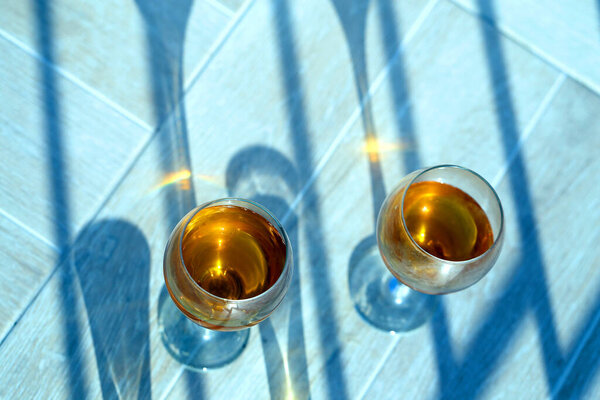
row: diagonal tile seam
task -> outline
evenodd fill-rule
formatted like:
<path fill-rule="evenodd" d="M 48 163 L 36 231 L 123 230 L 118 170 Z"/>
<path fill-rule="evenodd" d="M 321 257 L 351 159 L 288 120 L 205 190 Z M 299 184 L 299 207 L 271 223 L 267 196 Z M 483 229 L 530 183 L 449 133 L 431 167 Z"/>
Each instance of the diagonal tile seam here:
<path fill-rule="evenodd" d="M 567 78 L 563 72 L 559 72 L 559 75 L 543 98 L 523 130 L 521 137 L 515 148 L 501 169 L 494 178 L 492 184 L 494 188 L 498 185 L 508 170 L 513 161 L 525 142 L 532 132 L 552 101 L 555 97 L 558 91 Z M 397 346 L 401 339 L 402 335 L 398 335 L 400 336 L 390 344 L 390 348 L 385 351 L 383 359 L 373 371 L 372 377 L 358 398 L 363 399 L 379 372 L 387 362 L 392 353 L 392 350 Z M 582 344 L 575 353 L 573 358 L 565 370 L 565 378 L 575 362 L 575 359 L 583 349 Z M 583 342 L 587 342 L 588 337 L 600 318 L 600 313 L 597 314 L 596 320 L 586 334 L 586 338 Z"/>
<path fill-rule="evenodd" d="M 24 230 L 29 234 L 39 240 L 45 244 L 57 253 L 59 252 L 59 248 L 53 243 L 39 233 L 23 223 L 19 220 L 4 210 L 0 208 L 0 216 L 4 217 L 16 225 Z"/>
<path fill-rule="evenodd" d="M 582 340 L 579 343 L 573 354 L 564 369 L 561 375 L 552 389 L 550 396 L 551 399 L 556 399 L 558 394 L 563 387 L 567 383 L 567 379 L 571 373 L 574 366 L 585 346 L 591 338 L 592 333 L 600 323 L 600 312 L 598 312 L 594 318 L 593 322 L 585 333 Z"/>
<path fill-rule="evenodd" d="M 224 28 L 207 53 L 190 75 L 190 76 L 186 81 L 184 86 L 185 88 L 184 92 L 178 102 L 182 102 L 186 95 L 192 88 L 199 78 L 231 36 L 252 7 L 256 2 L 256 0 L 247 0 L 234 15 L 225 28 Z"/>
<path fill-rule="evenodd" d="M 49 247 L 54 255 L 58 258 L 60 255 L 58 247 L 56 246 L 38 233 L 32 230 L 27 226 L 23 224 L 18 220 L 0 209 L 0 215 L 8 219 L 12 223 L 23 230 L 34 238 L 34 241 L 38 240 Z M 0 338 L 0 348 L 13 329 L 18 323 L 25 312 L 37 297 L 49 279 L 53 275 L 53 271 L 51 271 L 41 284 L 39 289 L 34 293 L 30 301 L 25 306 L 21 312 L 7 330 L 3 337 Z"/>
<path fill-rule="evenodd" d="M 561 72 L 543 99 L 528 123 L 525 127 L 522 134 L 519 139 L 519 140 L 501 168 L 491 182 L 492 186 L 495 187 L 500 183 L 508 171 L 513 161 L 521 150 L 523 146 L 552 101 L 567 78 L 565 72 Z"/>
<path fill-rule="evenodd" d="M 429 1 L 407 32 L 393 56 L 378 74 L 356 109 L 355 109 L 334 139 L 319 161 L 311 175 L 290 206 L 288 211 L 281 220 L 284 224 L 301 201 L 322 170 L 331 158 L 343 140 L 348 134 L 353 126 L 363 113 L 364 108 L 384 82 L 387 77 L 392 66 L 398 59 L 404 49 L 415 36 L 439 0 L 429 0 Z"/>
<path fill-rule="evenodd" d="M 5 341 L 9 336 L 32 305 L 39 296 L 47 284 L 57 272 L 66 260 L 72 249 L 72 243 L 69 244 L 61 256 L 58 248 L 54 245 L 48 242 L 38 234 L 33 232 L 27 227 L 15 220 L 0 209 L 0 213 L 24 228 L 29 233 L 36 238 L 51 246 L 56 252 L 58 256 L 54 267 L 48 274 L 28 303 L 23 309 L 2 338 L 0 338 L 0 350 Z M 91 222 L 95 220 L 121 184 L 125 179 L 133 168 L 139 159 L 144 153 L 156 135 L 149 135 L 137 149 L 123 173 L 118 177 L 110 190 L 95 211 L 87 221 Z"/>
<path fill-rule="evenodd" d="M 49 68 L 58 75 L 94 97 L 125 118 L 147 131 L 151 131 L 151 127 L 145 122 L 116 103 L 97 90 L 82 81 L 76 76 L 58 65 L 51 63 L 33 49 L 10 34 L 1 28 L 0 29 L 0 37 L 6 40 Z"/>
<path fill-rule="evenodd" d="M 400 342 L 402 335 L 400 334 L 393 334 L 397 337 L 388 345 L 388 347 L 383 354 L 383 356 L 377 366 L 373 370 L 366 383 L 361 390 L 357 398 L 361 400 L 365 397 L 370 387 L 371 387 L 377 376 L 391 355 L 396 346 Z"/>
<path fill-rule="evenodd" d="M 98 90 L 84 82 L 72 73 L 56 64 L 51 63 L 42 56 L 34 49 L 30 47 L 0 27 L 0 38 L 4 39 L 45 65 L 49 67 L 60 76 L 84 91 L 93 96 L 125 118 L 147 131 L 152 131 L 152 126 L 135 115 L 108 97 Z M 176 103 L 181 103 L 184 98 L 201 74 L 207 67 L 214 58 L 217 52 L 221 49 L 252 5 L 257 0 L 247 0 L 222 31 L 211 48 L 208 50 L 208 54 L 201 60 L 191 74 L 185 89 Z M 161 125 L 163 121 L 158 121 L 157 127 Z M 215 7 L 211 2 L 211 6 Z"/>
<path fill-rule="evenodd" d="M 518 45 L 518 46 L 540 59 L 548 65 L 564 73 L 570 78 L 591 90 L 598 95 L 600 95 L 600 84 L 594 82 L 583 75 L 573 68 L 562 62 L 543 50 L 533 43 L 522 37 L 506 24 L 492 20 L 488 17 L 461 4 L 455 0 L 445 0 L 448 2 L 474 17 L 482 19 L 488 23 L 494 28 L 498 30 L 502 35 Z"/>

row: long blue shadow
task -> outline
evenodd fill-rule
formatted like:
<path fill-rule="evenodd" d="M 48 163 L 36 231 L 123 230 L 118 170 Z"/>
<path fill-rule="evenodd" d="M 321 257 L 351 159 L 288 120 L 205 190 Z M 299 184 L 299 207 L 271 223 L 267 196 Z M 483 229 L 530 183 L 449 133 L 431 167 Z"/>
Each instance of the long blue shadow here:
<path fill-rule="evenodd" d="M 147 42 L 148 65 L 150 69 L 154 118 L 156 122 L 156 126 L 160 150 L 157 155 L 162 169 L 165 175 L 185 170 L 191 171 L 191 160 L 187 127 L 187 120 L 183 101 L 184 89 L 183 57 L 185 35 L 193 0 L 178 1 L 167 6 L 161 0 L 138 0 L 137 5 L 145 22 Z M 162 190 L 166 217 L 172 229 L 184 214 L 196 205 L 192 179 L 185 186 L 169 185 Z"/>
<path fill-rule="evenodd" d="M 317 311 L 319 337 L 321 354 L 327 355 L 326 367 L 328 398 L 346 399 L 348 397 L 345 377 L 340 356 L 341 347 L 338 337 L 338 325 L 332 315 L 336 315 L 335 306 L 331 292 L 331 285 L 327 273 L 322 272 L 328 270 L 326 243 L 322 228 L 322 219 L 320 209 L 321 202 L 314 186 L 310 185 L 307 189 L 303 200 L 302 215 L 304 222 L 304 238 L 309 245 L 309 256 L 310 274 L 313 291 L 319 298 L 319 302 L 322 306 Z M 296 165 L 302 182 L 307 182 L 313 172 L 312 152 L 303 97 L 303 87 L 299 72 L 299 65 L 294 36 L 294 28 L 290 16 L 288 0 L 273 0 L 273 15 L 280 61 L 280 73 L 288 98 L 287 106 L 289 117 L 289 126 Z"/>
<path fill-rule="evenodd" d="M 43 88 L 43 103 L 46 135 L 47 160 L 49 175 L 49 187 L 52 199 L 52 216 L 54 223 L 54 238 L 60 253 L 58 260 L 59 269 L 58 274 L 63 324 L 63 342 L 68 362 L 68 378 L 71 398 L 86 399 L 88 383 L 81 367 L 81 327 L 77 318 L 81 314 L 76 298 L 76 286 L 73 275 L 69 268 L 69 263 L 62 263 L 68 253 L 71 237 L 71 228 L 70 201 L 66 184 L 63 135 L 61 117 L 62 110 L 59 90 L 55 73 L 51 66 L 56 62 L 54 44 L 54 25 L 51 14 L 51 1 L 45 0 L 32 0 L 32 7 L 35 11 L 36 17 L 36 39 L 39 50 L 46 63 L 39 62 Z"/>
<path fill-rule="evenodd" d="M 366 53 L 366 22 L 370 1 L 353 2 L 351 7 L 342 0 L 332 0 L 344 32 L 351 56 L 356 89 L 360 104 L 365 144 L 366 144 L 373 205 L 373 221 L 376 226 L 379 211 L 387 192 L 384 181 L 376 129 L 374 123 L 372 107 L 372 93 L 369 93 L 369 84 Z M 378 15 L 381 25 L 381 40 L 385 53 L 385 61 L 389 68 L 392 97 L 396 111 L 395 118 L 399 141 L 403 148 L 401 168 L 407 173 L 419 168 L 420 164 L 407 82 L 404 66 L 403 54 L 398 32 L 399 26 L 392 4 L 386 1 L 378 1 Z M 365 257 L 369 256 L 377 245 L 375 235 L 370 235 L 359 242 L 351 256 L 348 272 L 351 296 L 355 297 L 353 277 L 361 273 L 359 268 Z M 438 299 L 412 290 L 409 296 L 414 305 L 421 304 L 421 315 L 411 318 L 411 322 L 403 325 L 398 324 L 397 328 L 406 331 L 416 328 L 427 321 L 431 312 L 437 305 Z M 369 320 L 357 305 L 359 315 Z M 394 279 L 391 283 L 400 284 Z"/>
<path fill-rule="evenodd" d="M 403 166 L 406 174 L 417 169 L 423 167 L 419 154 L 419 147 L 415 132 L 415 127 L 409 91 L 407 75 L 405 69 L 405 62 L 402 49 L 400 49 L 399 30 L 400 24 L 396 17 L 391 0 L 378 0 L 378 13 L 382 28 L 381 33 L 382 33 L 381 42 L 383 43 L 387 62 L 392 62 L 397 53 L 397 59 L 391 64 L 389 73 L 393 102 L 396 111 L 395 118 L 399 139 L 403 149 Z"/>
<path fill-rule="evenodd" d="M 148 289 L 136 288 L 133 293 L 137 296 L 135 316 L 125 320 L 115 319 L 114 307 L 106 307 L 106 299 L 117 300 L 119 306 L 127 307 L 130 303 L 114 294 L 125 292 L 132 294 L 127 289 L 129 281 L 116 279 L 122 274 L 97 275 L 97 270 L 90 267 L 98 262 L 97 254 L 91 253 L 91 238 L 96 246 L 110 233 L 112 249 L 102 248 L 102 252 L 113 251 L 119 240 L 120 235 L 136 231 L 132 242 L 127 242 L 127 253 L 142 257 L 137 261 L 144 260 L 143 255 L 138 253 L 137 244 L 145 243 L 143 236 L 130 225 L 121 232 L 114 227 L 124 228 L 125 224 L 94 224 L 94 236 L 90 238 L 85 231 L 75 240 L 73 248 L 86 249 L 86 257 L 78 259 L 73 270 L 71 264 L 64 261 L 70 249 L 71 239 L 71 226 L 70 203 L 65 172 L 63 136 L 61 120 L 61 106 L 55 74 L 51 67 L 55 62 L 53 37 L 54 30 L 49 1 L 35 1 L 38 47 L 46 63 L 40 63 L 43 86 L 43 94 L 50 189 L 52 197 L 55 240 L 60 250 L 58 275 L 64 324 L 63 329 L 63 338 L 67 356 L 70 397 L 78 399 L 86 398 L 88 394 L 88 384 L 82 363 L 81 333 L 83 329 L 78 322 L 81 312 L 77 299 L 78 285 L 81 284 L 90 325 L 103 395 L 107 398 L 117 398 L 119 393 L 129 393 L 134 397 L 150 398 L 148 303 Z M 126 331 L 137 339 L 134 344 L 117 340 L 113 341 L 107 338 Z M 123 270 L 147 276 L 149 256 L 145 256 L 145 272 L 129 268 L 121 262 L 112 262 L 111 266 L 120 266 Z M 130 365 L 135 365 L 137 378 L 124 382 Z M 142 315 L 141 323 L 136 323 L 133 330 L 130 323 Z M 137 363 L 132 363 L 131 350 L 136 350 L 135 359 Z M 102 290 L 109 281 L 111 290 Z M 125 352 L 116 343 L 127 346 Z"/>
<path fill-rule="evenodd" d="M 129 398 L 151 399 L 149 303 L 149 280 L 145 278 L 150 274 L 150 252 L 148 244 L 142 232 L 130 223 L 120 220 L 101 220 L 86 226 L 78 236 L 73 247 L 74 266 L 78 274 L 84 298 L 94 346 L 99 374 L 102 397 L 106 399 Z"/>
<path fill-rule="evenodd" d="M 148 62 L 151 78 L 154 117 L 160 148 L 158 157 L 163 173 L 167 175 L 186 170 L 191 172 L 191 160 L 187 127 L 187 122 L 183 100 L 184 90 L 183 58 L 185 36 L 193 0 L 183 0 L 167 4 L 158 0 L 135 0 L 138 8 L 145 22 L 147 41 Z M 164 212 L 171 230 L 185 214 L 196 205 L 195 193 L 192 179 L 188 179 L 185 185 L 169 185 L 163 189 Z M 184 372 L 188 399 L 204 398 L 202 378 L 200 374 L 188 370 Z"/>
<path fill-rule="evenodd" d="M 371 0 L 365 0 L 350 2 L 343 0 L 331 0 L 333 4 L 340 23 L 342 27 L 351 57 L 356 91 L 361 109 L 361 119 L 363 127 L 365 144 L 377 144 L 377 137 L 372 112 L 371 100 L 368 95 L 369 85 L 366 55 L 366 20 Z M 380 207 L 386 196 L 386 191 L 380 159 L 376 146 L 371 145 L 368 152 L 370 181 L 371 185 L 373 218 L 376 222 Z"/>
<path fill-rule="evenodd" d="M 302 310 L 300 273 L 298 258 L 299 242 L 297 217 L 289 206 L 299 191 L 299 177 L 296 169 L 290 160 L 278 151 L 264 146 L 251 146 L 240 151 L 233 156 L 228 165 L 226 175 L 226 183 L 229 195 L 251 199 L 265 206 L 282 222 L 292 244 L 295 270 L 282 308 L 289 308 L 287 349 L 284 360 L 270 318 L 259 324 L 259 328 L 270 392 L 272 399 L 288 398 L 290 394 L 295 398 L 310 398 Z M 286 377 L 286 363 L 288 376 Z M 288 382 L 292 385 L 288 389 Z"/>
<path fill-rule="evenodd" d="M 560 374 L 564 362 L 558 344 L 554 319 L 549 299 L 543 259 L 537 232 L 537 225 L 531 199 L 525 164 L 520 149 L 507 172 L 519 225 L 519 241 L 526 245 L 521 259 L 516 266 L 507 286 L 479 327 L 462 360 L 457 361 L 452 353 L 445 314 L 440 314 L 434 327 L 434 335 L 440 380 L 440 397 L 469 399 L 477 397 L 517 330 L 520 322 L 529 310 L 534 312 L 541 341 L 548 388 L 552 388 Z M 483 39 L 490 82 L 493 89 L 498 126 L 502 134 L 502 142 L 506 160 L 517 147 L 519 136 L 514 107 L 511 96 L 505 59 L 499 32 L 481 19 L 481 32 Z M 495 15 L 492 1 L 478 0 L 480 11 L 494 23 Z"/>

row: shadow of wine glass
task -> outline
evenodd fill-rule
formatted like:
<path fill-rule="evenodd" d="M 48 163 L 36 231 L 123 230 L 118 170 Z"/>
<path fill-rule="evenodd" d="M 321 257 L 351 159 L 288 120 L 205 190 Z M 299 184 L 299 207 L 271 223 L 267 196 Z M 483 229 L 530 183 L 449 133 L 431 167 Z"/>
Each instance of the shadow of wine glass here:
<path fill-rule="evenodd" d="M 327 394 L 329 398 L 344 399 L 348 398 L 345 370 L 343 362 L 343 348 L 339 338 L 339 321 L 331 316 L 336 315 L 339 303 L 335 301 L 329 276 L 322 271 L 330 269 L 328 258 L 328 244 L 324 234 L 321 196 L 315 185 L 308 184 L 303 187 L 302 197 L 298 199 L 298 208 L 302 213 L 302 238 L 306 244 L 304 253 L 306 273 L 312 292 L 319 296 L 319 307 L 313 309 L 311 317 L 317 322 L 315 336 L 324 362 L 324 370 Z M 313 137 L 309 112 L 304 94 L 307 89 L 303 77 L 298 46 L 296 20 L 290 6 L 292 2 L 288 0 L 272 0 L 272 17 L 275 40 L 279 61 L 279 72 L 278 77 L 285 94 L 285 105 L 287 116 L 287 131 L 290 141 L 290 149 L 300 180 L 303 184 L 311 182 L 316 171 L 314 164 Z"/>
<path fill-rule="evenodd" d="M 189 19 L 194 0 L 184 0 L 168 3 L 157 0 L 136 0 L 136 4 L 145 24 L 148 53 L 149 83 L 151 89 L 154 119 L 160 151 L 156 156 L 165 176 L 187 172 L 192 175 L 191 162 L 184 94 L 184 56 L 185 40 Z M 182 216 L 196 205 L 193 179 L 188 179 L 186 190 L 180 185 L 170 185 L 164 188 L 163 197 L 165 214 L 171 228 L 175 226 Z"/>
<path fill-rule="evenodd" d="M 103 398 L 151 398 L 150 350 L 149 335 L 149 286 L 150 252 L 148 244 L 142 232 L 135 226 L 125 221 L 108 219 L 92 223 L 84 228 L 75 242 L 73 254 L 74 266 L 78 273 L 91 331 Z"/>
<path fill-rule="evenodd" d="M 282 223 L 292 244 L 295 270 L 285 299 L 279 310 L 289 309 L 288 324 L 287 351 L 283 355 L 271 317 L 258 324 L 269 384 L 270 398 L 310 398 L 302 313 L 301 288 L 298 258 L 298 222 L 295 214 L 289 205 L 298 191 L 298 175 L 295 167 L 284 155 L 273 149 L 263 146 L 252 146 L 242 150 L 232 157 L 226 172 L 226 183 L 229 195 L 243 197 L 260 203 L 272 212 Z"/>
<path fill-rule="evenodd" d="M 362 240 L 355 248 L 350 258 L 348 278 L 349 290 L 358 313 L 366 322 L 382 330 L 395 332 L 405 332 L 415 329 L 429 321 L 437 308 L 439 301 L 437 297 L 415 291 L 401 284 L 386 270 L 382 271 L 378 268 L 382 263 L 375 235 L 371 235 Z M 377 319 L 369 318 L 362 313 L 370 308 L 377 310 L 386 310 L 390 312 L 381 312 Z M 365 280 L 370 283 L 366 286 L 362 284 Z"/>
<path fill-rule="evenodd" d="M 171 298 L 165 285 L 163 285 L 160 292 L 158 302 L 158 329 L 165 348 L 173 358 L 186 367 L 187 371 L 204 372 L 209 370 L 226 366 L 235 360 L 244 350 L 248 342 L 249 335 L 237 335 L 233 332 L 217 332 L 201 328 L 185 316 L 177 307 Z M 199 330 L 203 330 L 200 339 L 211 339 L 211 347 L 234 348 L 235 352 L 218 353 L 202 351 L 204 347 L 199 342 Z M 197 359 L 205 360 L 205 365 L 197 366 Z"/>
<path fill-rule="evenodd" d="M 384 266 L 373 234 L 361 240 L 352 253 L 348 270 L 348 284 L 355 308 L 361 317 L 370 324 L 382 330 L 397 332 L 405 332 L 416 328 L 428 321 L 437 306 L 438 301 L 434 297 L 414 291 L 398 282 Z M 366 48 L 366 21 L 370 0 L 364 0 L 353 3 L 351 8 L 340 0 L 331 0 L 334 6 L 345 35 L 351 57 L 357 93 L 361 109 L 361 116 L 364 132 L 364 139 L 369 149 L 367 153 L 372 195 L 373 217 L 376 225 L 379 210 L 386 196 L 386 192 L 381 163 L 381 158 L 377 148 L 377 135 L 374 123 L 367 71 Z M 387 54 L 391 61 L 392 54 Z M 391 39 L 397 43 L 395 36 Z M 387 43 L 385 36 L 383 40 Z"/>

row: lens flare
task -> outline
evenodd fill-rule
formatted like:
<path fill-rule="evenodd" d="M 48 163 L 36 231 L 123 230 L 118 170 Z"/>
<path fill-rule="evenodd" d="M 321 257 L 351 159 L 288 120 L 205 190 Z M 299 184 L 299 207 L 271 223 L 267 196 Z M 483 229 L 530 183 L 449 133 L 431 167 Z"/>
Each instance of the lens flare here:
<path fill-rule="evenodd" d="M 379 140 L 372 136 L 368 136 L 362 147 L 362 151 L 368 155 L 371 162 L 375 162 L 379 161 L 381 154 L 389 152 L 402 150 L 405 146 L 400 143 L 394 142 L 387 142 Z"/>
<path fill-rule="evenodd" d="M 152 192 L 158 191 L 171 185 L 177 184 L 179 190 L 190 190 L 192 179 L 205 182 L 220 187 L 224 187 L 223 180 L 216 176 L 201 174 L 192 174 L 190 170 L 186 169 L 182 169 L 182 170 L 166 174 L 160 183 L 153 187 Z"/>
<path fill-rule="evenodd" d="M 178 183 L 181 189 L 186 190 L 190 189 L 190 182 L 189 180 L 191 176 L 191 172 L 187 169 L 183 169 L 183 170 L 167 174 L 163 180 L 153 189 L 158 190 L 170 185 Z"/>

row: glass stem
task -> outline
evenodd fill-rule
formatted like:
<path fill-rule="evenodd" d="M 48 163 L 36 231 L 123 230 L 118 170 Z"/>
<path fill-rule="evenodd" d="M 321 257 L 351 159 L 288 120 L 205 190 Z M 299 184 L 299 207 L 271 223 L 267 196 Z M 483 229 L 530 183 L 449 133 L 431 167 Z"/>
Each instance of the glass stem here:
<path fill-rule="evenodd" d="M 394 303 L 399 305 L 403 303 L 410 294 L 411 289 L 398 280 L 391 274 L 387 274 L 383 277 L 382 282 L 381 289 L 383 296 L 391 299 Z"/>

